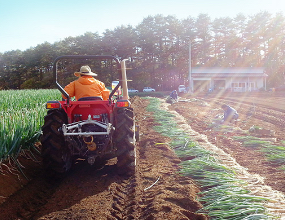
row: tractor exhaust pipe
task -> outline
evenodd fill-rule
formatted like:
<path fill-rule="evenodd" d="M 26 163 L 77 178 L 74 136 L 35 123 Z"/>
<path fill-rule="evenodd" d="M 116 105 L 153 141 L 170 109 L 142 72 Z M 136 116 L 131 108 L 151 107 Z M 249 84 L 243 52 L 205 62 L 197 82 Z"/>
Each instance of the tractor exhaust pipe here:
<path fill-rule="evenodd" d="M 123 96 L 123 100 L 127 100 L 129 99 L 128 92 L 127 81 L 126 70 L 126 66 L 125 61 L 128 59 L 125 59 L 121 61 L 121 65 L 122 77 L 122 83 L 121 81 L 122 86 Z"/>

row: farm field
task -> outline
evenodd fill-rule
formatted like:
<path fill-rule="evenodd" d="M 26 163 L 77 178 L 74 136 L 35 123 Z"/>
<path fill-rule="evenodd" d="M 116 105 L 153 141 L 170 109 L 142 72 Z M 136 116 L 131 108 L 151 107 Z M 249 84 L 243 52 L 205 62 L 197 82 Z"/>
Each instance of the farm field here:
<path fill-rule="evenodd" d="M 23 170 L 31 180 L 26 182 L 18 172 L 18 176 L 12 175 L 8 172 L 0 176 L 1 192 L 2 203 L 0 207 L 0 219 L 207 219 L 207 215 L 195 213 L 203 207 L 203 202 L 197 201 L 201 187 L 189 176 L 183 176 L 179 174 L 181 161 L 186 159 L 179 158 L 167 143 L 171 142 L 170 137 L 160 134 L 154 129 L 158 124 L 154 117 L 152 112 L 146 110 L 150 100 L 136 97 L 132 100 L 137 122 L 140 127 L 140 140 L 137 146 L 137 168 L 135 176 L 128 178 L 116 175 L 114 161 L 110 161 L 104 168 L 98 168 L 77 164 L 64 178 L 52 179 L 46 178 L 40 167 L 39 163 L 22 158 L 21 163 L 27 166 Z M 213 94 L 206 96 L 189 96 L 181 97 L 179 102 L 164 107 L 169 111 L 177 112 L 194 131 L 202 136 L 195 138 L 202 147 L 205 143 L 204 135 L 211 143 L 231 156 L 252 175 L 258 174 L 263 177 L 264 185 L 269 186 L 274 190 L 284 193 L 285 173 L 283 166 L 284 162 L 282 155 L 285 144 L 284 130 L 285 108 L 283 94 L 257 93 L 244 96 L 237 94 L 225 96 L 220 96 Z M 240 115 L 240 119 L 236 126 L 220 127 L 212 124 L 218 114 L 222 114 L 221 103 L 229 104 L 237 109 Z M 278 157 L 272 159 L 270 151 L 271 146 L 278 146 Z M 259 139 L 250 145 L 246 145 L 242 138 L 250 138 L 254 140 L 253 136 Z M 5 194 L 4 190 L 13 192 L 13 188 L 18 190 L 12 195 Z M 248 133 L 251 128 L 255 128 L 254 132 Z M 16 186 L 20 182 L 24 187 Z M 188 155 L 187 159 L 191 159 L 192 155 Z M 261 129 L 265 133 L 258 133 Z"/>
<path fill-rule="evenodd" d="M 239 113 L 239 120 L 237 127 L 247 132 L 253 126 L 268 130 L 272 130 L 274 134 L 267 132 L 255 135 L 262 139 L 271 141 L 276 145 L 281 146 L 285 149 L 285 138 L 284 134 L 285 130 L 285 102 L 284 93 L 266 93 L 238 94 L 234 94 L 217 98 L 214 94 L 209 97 L 201 97 L 205 102 L 209 103 L 209 106 L 200 108 L 199 105 L 194 106 L 190 103 L 185 104 L 179 103 L 173 106 L 175 110 L 186 118 L 194 129 L 202 134 L 205 134 L 211 142 L 230 154 L 234 156 L 238 163 L 248 168 L 249 172 L 257 173 L 265 177 L 265 183 L 277 190 L 279 190 L 285 193 L 284 185 L 285 183 L 285 173 L 281 166 L 284 165 L 285 159 L 283 150 L 279 154 L 280 156 L 279 161 L 269 161 L 265 154 L 271 154 L 274 152 L 263 152 L 260 146 L 252 147 L 244 147 L 239 141 L 235 141 L 231 136 L 238 135 L 234 132 L 225 135 L 225 134 L 213 131 L 213 129 L 209 129 L 208 124 L 212 122 L 214 117 L 218 114 L 222 112 L 220 108 L 221 104 L 225 103 L 236 108 Z M 189 112 L 196 112 L 194 115 Z M 193 116 L 197 113 L 197 117 Z"/>

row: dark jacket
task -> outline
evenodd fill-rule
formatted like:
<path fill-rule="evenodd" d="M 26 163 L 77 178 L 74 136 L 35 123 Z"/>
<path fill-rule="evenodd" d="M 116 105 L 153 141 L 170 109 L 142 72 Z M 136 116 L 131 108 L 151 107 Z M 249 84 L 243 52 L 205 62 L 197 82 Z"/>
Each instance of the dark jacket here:
<path fill-rule="evenodd" d="M 176 100 L 178 99 L 177 91 L 175 90 L 170 93 L 170 97 Z"/>
<path fill-rule="evenodd" d="M 237 119 L 238 119 L 238 115 L 237 111 L 233 108 L 229 106 L 228 105 L 226 109 L 224 109 L 224 121 L 228 120 Z"/>

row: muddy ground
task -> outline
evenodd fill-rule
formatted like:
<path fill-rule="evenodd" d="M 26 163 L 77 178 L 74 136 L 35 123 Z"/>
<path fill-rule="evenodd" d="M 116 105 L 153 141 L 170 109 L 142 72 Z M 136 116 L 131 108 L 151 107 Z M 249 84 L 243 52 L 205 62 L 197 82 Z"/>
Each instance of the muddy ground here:
<path fill-rule="evenodd" d="M 131 177 L 118 176 L 116 172 L 115 160 L 110 160 L 104 168 L 92 167 L 82 163 L 75 165 L 67 175 L 61 178 L 53 179 L 47 178 L 41 168 L 40 163 L 31 160 L 29 155 L 25 155 L 20 159 L 24 172 L 30 181 L 26 180 L 21 174 L 2 165 L 2 175 L 0 175 L 0 219 L 207 219 L 207 216 L 194 213 L 203 206 L 197 200 L 199 188 L 194 181 L 189 178 L 178 175 L 180 160 L 168 145 L 154 145 L 158 143 L 167 143 L 168 139 L 155 132 L 152 128 L 155 123 L 151 113 L 145 110 L 149 101 L 136 97 L 131 101 L 135 111 L 137 123 L 140 127 L 140 140 L 137 144 L 137 164 L 135 176 Z M 284 193 L 285 175 L 276 165 L 269 162 L 261 152 L 254 148 L 246 148 L 232 138 L 233 134 L 219 133 L 209 126 L 217 115 L 222 114 L 220 107 L 222 103 L 229 104 L 236 108 L 240 114 L 240 121 L 235 126 L 245 131 L 254 125 L 274 131 L 274 133 L 263 135 L 262 138 L 271 138 L 280 143 L 285 140 L 284 133 L 285 106 L 283 94 L 258 93 L 252 94 L 232 94 L 227 96 L 218 94 L 188 95 L 183 95 L 178 102 L 169 106 L 169 110 L 174 110 L 185 118 L 186 122 L 195 130 L 208 136 L 209 141 L 233 156 L 239 164 L 247 168 L 249 172 L 261 175 L 269 186 Z"/>

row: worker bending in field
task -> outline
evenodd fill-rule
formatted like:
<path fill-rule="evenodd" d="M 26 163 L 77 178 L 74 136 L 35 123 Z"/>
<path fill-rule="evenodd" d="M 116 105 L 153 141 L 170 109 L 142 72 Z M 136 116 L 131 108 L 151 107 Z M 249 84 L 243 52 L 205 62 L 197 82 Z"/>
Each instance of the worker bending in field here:
<path fill-rule="evenodd" d="M 227 105 L 224 104 L 220 107 L 222 108 L 224 112 L 224 116 L 223 123 L 227 123 L 231 122 L 229 123 L 235 122 L 238 118 L 239 116 L 236 110 L 233 108 Z"/>
<path fill-rule="evenodd" d="M 75 72 L 74 75 L 80 78 L 68 84 L 64 89 L 69 95 L 70 97 L 74 97 L 75 95 L 75 99 L 78 100 L 81 98 L 86 97 L 97 96 L 101 97 L 105 100 L 108 100 L 105 98 L 109 96 L 107 95 L 111 93 L 106 89 L 104 83 L 94 78 L 94 76 L 97 76 L 97 74 L 92 72 L 90 67 L 88 66 L 83 66 L 80 68 L 80 72 Z M 61 96 L 65 99 L 67 98 L 63 95 Z"/>
<path fill-rule="evenodd" d="M 177 101 L 178 97 L 177 91 L 175 90 L 174 90 L 170 93 L 170 97 L 176 101 Z"/>

